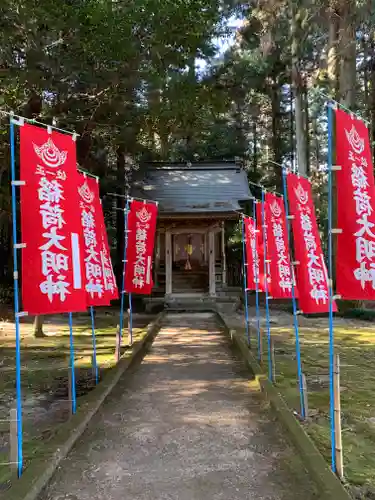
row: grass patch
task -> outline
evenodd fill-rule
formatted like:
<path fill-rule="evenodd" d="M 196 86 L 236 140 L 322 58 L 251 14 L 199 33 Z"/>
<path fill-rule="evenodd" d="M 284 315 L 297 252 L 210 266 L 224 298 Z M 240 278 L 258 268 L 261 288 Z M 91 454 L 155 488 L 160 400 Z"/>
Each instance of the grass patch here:
<path fill-rule="evenodd" d="M 355 491 L 356 498 L 375 498 L 375 455 L 373 451 L 375 444 L 375 400 L 374 396 L 375 386 L 375 326 L 356 319 L 336 318 L 335 323 L 335 350 L 340 354 L 341 370 L 341 398 L 345 478 L 352 486 L 361 486 Z M 328 320 L 321 318 L 308 319 L 300 318 L 300 331 L 301 353 L 303 369 L 307 379 L 309 408 L 312 416 L 305 425 L 306 430 L 326 459 L 330 464 L 329 387 L 328 340 Z M 297 381 L 297 371 L 294 336 L 292 325 L 292 317 L 289 316 L 282 321 L 282 325 L 272 326 L 271 331 L 275 345 L 276 386 L 291 410 L 299 412 L 299 395 Z M 264 349 L 263 356 L 265 370 L 267 363 L 267 343 L 265 338 L 263 342 Z"/>
<path fill-rule="evenodd" d="M 21 324 L 21 377 L 23 409 L 24 452 L 25 466 L 37 456 L 55 452 L 48 449 L 48 444 L 63 423 L 70 418 L 70 407 L 68 385 L 69 357 L 69 328 L 64 316 L 55 316 L 47 319 L 44 329 L 47 336 L 43 338 L 34 338 L 31 322 Z M 11 408 L 15 406 L 15 346 L 14 325 L 10 323 L 2 323 L 0 327 L 0 489 L 5 487 L 10 478 L 9 455 L 9 413 Z M 96 387 L 92 371 L 92 337 L 91 320 L 89 315 L 74 315 L 74 339 L 76 384 L 78 412 L 80 408 L 80 398 Z M 109 315 L 106 311 L 96 313 L 95 324 L 97 359 L 101 377 L 106 377 L 106 372 L 116 364 L 115 358 L 116 330 L 119 313 L 113 309 Z M 146 334 L 146 327 L 152 318 L 134 316 L 133 341 L 141 340 Z M 122 354 L 132 350 L 128 345 L 127 329 L 124 329 Z"/>

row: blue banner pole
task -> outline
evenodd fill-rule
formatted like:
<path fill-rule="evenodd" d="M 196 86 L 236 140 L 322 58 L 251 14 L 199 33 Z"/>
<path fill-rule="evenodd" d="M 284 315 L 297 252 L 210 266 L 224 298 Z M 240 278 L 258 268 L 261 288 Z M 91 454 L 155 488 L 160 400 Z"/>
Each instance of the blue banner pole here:
<path fill-rule="evenodd" d="M 336 459 L 335 455 L 336 443 L 335 429 L 334 408 L 334 332 L 333 309 L 333 250 L 332 227 L 333 223 L 332 204 L 332 177 L 333 155 L 333 120 L 332 105 L 329 101 L 327 110 L 328 128 L 328 214 L 328 264 L 329 278 L 328 282 L 329 294 L 329 367 L 330 389 L 330 417 L 331 439 L 331 467 L 333 472 L 336 473 Z"/>
<path fill-rule="evenodd" d="M 248 301 L 247 278 L 247 270 L 246 268 L 248 264 L 246 261 L 246 254 L 245 237 L 246 239 L 245 231 L 245 227 L 244 218 L 242 215 L 242 244 L 243 254 L 242 258 L 243 272 L 243 283 L 244 291 L 245 311 L 246 333 L 247 342 L 249 347 L 251 346 L 250 339 L 249 321 L 248 306 Z"/>
<path fill-rule="evenodd" d="M 76 414 L 76 392 L 75 371 L 74 350 L 73 327 L 73 322 L 72 313 L 69 313 L 69 321 L 70 355 L 70 360 L 71 382 L 71 394 L 72 400 L 71 402 L 72 414 Z"/>
<path fill-rule="evenodd" d="M 266 322 L 268 345 L 268 354 L 269 376 L 269 380 L 274 383 L 273 376 L 272 347 L 271 338 L 270 326 L 269 305 L 268 282 L 267 263 L 267 247 L 266 243 L 267 239 L 266 231 L 265 210 L 265 193 L 262 189 L 262 199 L 261 197 L 262 205 L 262 226 L 263 238 L 264 256 L 265 290 L 266 312 Z"/>
<path fill-rule="evenodd" d="M 119 332 L 119 349 L 121 348 L 121 344 L 123 327 L 124 312 L 125 292 L 125 283 L 126 261 L 128 234 L 127 225 L 128 221 L 129 203 L 129 198 L 127 198 L 124 213 L 124 245 L 123 264 L 122 283 L 120 309 Z"/>
<path fill-rule="evenodd" d="M 258 357 L 259 363 L 262 359 L 261 344 L 260 315 L 259 300 L 259 266 L 255 266 L 257 274 L 255 277 L 255 281 L 256 303 L 256 311 L 257 331 L 258 353 Z M 256 202 L 255 198 L 253 198 L 253 215 L 255 231 L 256 232 L 258 231 L 257 227 Z M 258 249 L 256 245 L 255 249 L 256 259 L 259 260 L 258 253 Z"/>
<path fill-rule="evenodd" d="M 99 379 L 97 361 L 96 342 L 95 327 L 94 310 L 93 306 L 90 306 L 91 323 L 92 329 L 92 335 L 93 355 L 93 370 L 95 374 L 95 383 L 98 384 Z"/>
<path fill-rule="evenodd" d="M 129 338 L 129 345 L 131 346 L 133 343 L 133 339 L 132 324 L 133 320 L 132 315 L 132 295 L 130 292 L 128 296 L 129 298 L 129 319 L 128 326 L 129 330 L 128 334 Z"/>
<path fill-rule="evenodd" d="M 17 214 L 16 191 L 17 182 L 16 179 L 15 141 L 15 132 L 13 118 L 11 115 L 10 120 L 10 146 L 11 168 L 11 182 L 12 204 L 12 228 L 13 240 L 14 292 L 15 326 L 16 334 L 16 398 L 17 420 L 17 469 L 18 477 L 21 477 L 23 469 L 23 441 L 22 418 L 22 404 L 21 381 L 21 363 L 20 340 L 20 325 L 19 288 L 18 275 L 17 248 L 19 248 L 17 241 Z"/>
<path fill-rule="evenodd" d="M 291 259 L 291 254 L 289 254 L 290 260 L 290 272 L 292 279 L 292 289 L 291 291 L 292 295 L 293 317 L 295 337 L 296 346 L 296 350 L 297 366 L 299 386 L 300 400 L 300 408 L 301 416 L 304 420 L 306 415 L 305 410 L 303 388 L 302 370 L 301 355 L 299 333 L 299 327 L 297 313 L 297 303 L 295 294 L 294 277 L 294 272 L 293 265 Z M 283 186 L 283 190 L 285 211 L 285 219 L 289 250 L 291 247 L 290 229 L 289 216 L 289 209 L 287 193 L 287 184 L 286 171 L 284 168 L 282 171 Z"/>

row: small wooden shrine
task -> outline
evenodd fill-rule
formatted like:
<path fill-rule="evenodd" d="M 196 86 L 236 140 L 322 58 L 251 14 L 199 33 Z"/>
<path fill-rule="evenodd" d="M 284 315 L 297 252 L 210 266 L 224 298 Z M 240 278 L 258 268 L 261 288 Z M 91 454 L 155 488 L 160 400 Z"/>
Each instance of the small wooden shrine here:
<path fill-rule="evenodd" d="M 155 249 L 153 298 L 158 298 L 168 302 L 183 298 L 193 299 L 214 298 L 223 293 L 227 286 L 227 268 L 225 230 L 226 221 L 237 221 L 245 203 L 252 198 L 245 171 L 235 162 L 201 162 L 191 164 L 151 163 L 144 166 L 139 173 L 138 179 L 134 179 L 132 195 L 141 198 L 159 201 L 159 210 Z"/>

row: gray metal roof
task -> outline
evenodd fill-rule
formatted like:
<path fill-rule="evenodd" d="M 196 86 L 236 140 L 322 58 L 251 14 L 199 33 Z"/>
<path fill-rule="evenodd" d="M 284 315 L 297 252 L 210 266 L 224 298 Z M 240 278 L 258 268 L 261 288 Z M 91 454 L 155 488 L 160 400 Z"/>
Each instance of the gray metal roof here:
<path fill-rule="evenodd" d="M 133 183 L 132 196 L 159 201 L 159 212 L 174 214 L 215 212 L 226 213 L 242 209 L 238 203 L 252 198 L 247 179 L 246 173 L 237 165 L 233 163 L 196 163 L 191 165 L 181 164 L 166 164 L 158 165 L 152 164 L 145 168 L 143 176 Z"/>

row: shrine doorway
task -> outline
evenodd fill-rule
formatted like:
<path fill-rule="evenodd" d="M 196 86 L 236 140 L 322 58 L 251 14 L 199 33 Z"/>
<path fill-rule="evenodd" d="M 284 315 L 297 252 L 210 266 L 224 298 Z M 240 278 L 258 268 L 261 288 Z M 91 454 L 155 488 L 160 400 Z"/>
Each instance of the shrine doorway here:
<path fill-rule="evenodd" d="M 209 290 L 209 271 L 207 253 L 207 233 L 177 233 L 172 235 L 172 293 L 207 293 Z"/>

